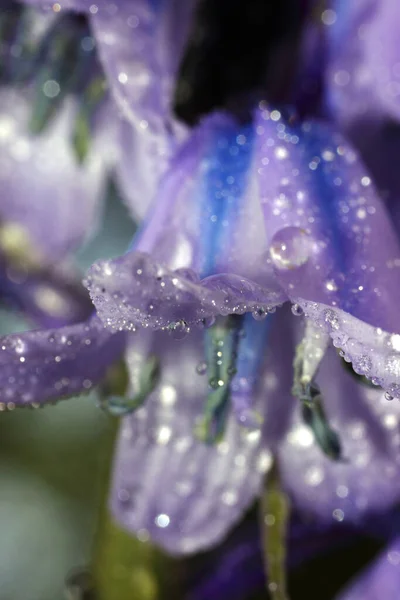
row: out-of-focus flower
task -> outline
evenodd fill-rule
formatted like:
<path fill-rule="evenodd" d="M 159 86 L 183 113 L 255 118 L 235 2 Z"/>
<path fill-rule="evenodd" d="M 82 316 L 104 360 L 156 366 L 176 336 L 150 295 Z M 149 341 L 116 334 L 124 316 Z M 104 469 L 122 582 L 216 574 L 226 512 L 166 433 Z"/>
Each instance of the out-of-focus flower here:
<path fill-rule="evenodd" d="M 174 139 L 170 132 L 171 70 L 170 60 L 179 60 L 179 50 L 187 32 L 182 30 L 180 44 L 175 36 L 161 56 L 151 41 L 170 36 L 171 25 L 166 14 L 156 4 L 140 3 L 141 18 L 127 15 L 128 31 L 135 30 L 136 45 L 130 50 L 135 64 L 140 60 L 147 74 L 142 74 L 142 96 L 135 97 L 136 117 L 133 122 L 126 119 L 119 106 L 107 92 L 107 85 L 96 57 L 96 42 L 84 16 L 61 10 L 60 5 L 52 4 L 51 10 L 34 10 L 10 1 L 4 8 L 1 20 L 0 127 L 0 237 L 2 297 L 43 326 L 56 326 L 80 321 L 89 314 L 90 306 L 76 281 L 76 273 L 70 264 L 71 253 L 93 233 L 99 220 L 109 177 L 114 176 L 122 191 L 122 195 L 133 217 L 141 218 L 149 205 L 160 173 L 164 170 Z M 159 95 L 155 85 L 163 90 L 163 113 L 158 105 Z M 149 115 L 154 115 L 154 123 L 143 119 Z M 100 29 L 99 38 L 110 40 Z M 155 107 L 149 104 L 149 97 L 154 97 Z M 160 60 L 156 78 L 152 75 Z M 99 20 L 105 17 L 100 10 Z"/>
<path fill-rule="evenodd" d="M 396 223 L 399 224 L 400 206 L 398 199 L 400 187 L 399 172 L 396 159 L 400 145 L 399 112 L 400 84 L 398 64 L 400 60 L 397 33 L 400 23 L 399 5 L 394 1 L 363 0 L 356 3 L 347 3 L 340 0 L 333 0 L 322 6 L 317 5 L 313 16 L 303 34 L 302 66 L 296 84 L 293 96 L 304 114 L 323 114 L 326 119 L 333 120 L 361 154 L 382 198 L 386 203 Z"/>
<path fill-rule="evenodd" d="M 399 69 L 400 55 L 397 33 L 400 20 L 400 8 L 396 0 L 365 0 L 355 3 L 349 3 L 333 0 L 322 13 L 322 22 L 325 26 L 327 41 L 327 66 L 326 79 L 328 103 L 337 118 L 346 126 L 354 124 L 355 119 L 364 122 L 389 119 L 398 120 L 400 116 L 400 73 Z"/>

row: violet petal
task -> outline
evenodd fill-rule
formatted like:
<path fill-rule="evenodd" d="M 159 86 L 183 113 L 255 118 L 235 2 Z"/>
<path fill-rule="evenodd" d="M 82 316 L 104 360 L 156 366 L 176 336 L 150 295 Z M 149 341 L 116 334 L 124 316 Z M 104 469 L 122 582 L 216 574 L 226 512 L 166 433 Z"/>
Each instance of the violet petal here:
<path fill-rule="evenodd" d="M 398 434 L 400 419 L 400 408 L 396 402 L 388 402 L 381 390 L 366 387 L 347 372 L 335 351 L 332 347 L 324 357 L 316 381 L 321 391 L 329 424 L 338 434 L 342 448 L 342 460 L 332 461 L 323 454 L 316 443 L 312 432 L 301 420 L 301 407 L 297 405 L 288 431 L 278 450 L 279 463 L 283 479 L 295 505 L 324 521 L 357 522 L 367 513 L 388 508 L 397 501 L 400 491 L 399 467 L 400 453 L 400 442 Z"/>
<path fill-rule="evenodd" d="M 123 334 L 110 335 L 96 316 L 86 322 L 50 330 L 36 330 L 2 337 L 0 344 L 0 402 L 3 403 L 3 408 L 27 405 L 40 405 L 65 397 L 89 391 L 106 375 L 106 371 L 121 354 L 124 346 Z"/>
<path fill-rule="evenodd" d="M 114 468 L 113 490 L 111 504 L 115 517 L 126 528 L 140 534 L 150 534 L 153 540 L 174 554 L 196 552 L 217 542 L 238 519 L 260 490 L 265 473 L 271 465 L 271 456 L 265 445 L 260 430 L 249 431 L 239 426 L 231 413 L 223 441 L 211 446 L 198 441 L 194 435 L 194 427 L 203 413 L 208 386 L 207 377 L 196 372 L 196 366 L 204 361 L 202 332 L 192 332 L 184 340 L 176 341 L 166 334 L 142 330 L 132 336 L 132 344 L 128 354 L 128 366 L 143 351 L 156 354 L 160 360 L 161 380 L 144 405 L 133 414 L 123 420 Z M 260 391 L 256 405 L 262 411 Z"/>

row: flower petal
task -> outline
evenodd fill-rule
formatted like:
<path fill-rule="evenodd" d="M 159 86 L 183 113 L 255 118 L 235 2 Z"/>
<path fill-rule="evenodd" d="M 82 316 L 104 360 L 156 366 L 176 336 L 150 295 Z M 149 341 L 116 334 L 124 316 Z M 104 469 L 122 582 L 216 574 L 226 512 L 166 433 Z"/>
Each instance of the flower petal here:
<path fill-rule="evenodd" d="M 366 514 L 388 508 L 398 500 L 400 493 L 399 465 L 400 461 L 400 439 L 398 433 L 400 418 L 400 408 L 397 403 L 389 403 L 381 390 L 369 389 L 359 382 L 346 369 L 332 347 L 325 355 L 316 381 L 320 388 L 329 422 L 340 438 L 343 460 L 334 462 L 325 456 L 315 442 L 313 433 L 301 420 L 301 407 L 297 406 L 290 429 L 279 448 L 279 464 L 286 488 L 290 493 L 296 506 L 326 522 L 333 520 L 349 522 L 360 521 Z"/>
<path fill-rule="evenodd" d="M 387 600 L 397 600 L 399 594 L 400 582 L 400 538 L 395 538 L 383 553 L 374 561 L 373 565 L 369 567 L 350 584 L 345 591 L 340 594 L 337 600 L 376 600 L 380 598 Z"/>
<path fill-rule="evenodd" d="M 334 0 L 331 4 L 335 17 L 333 21 L 326 24 L 329 58 L 326 78 L 328 98 L 328 102 L 335 116 L 346 126 L 360 119 L 390 117 L 398 120 L 400 116 L 400 73 L 398 67 L 400 60 L 400 51 L 398 41 L 398 28 L 400 21 L 400 7 L 396 0 L 387 0 L 383 2 L 376 0 L 362 0 L 356 3 L 348 3 Z"/>
<path fill-rule="evenodd" d="M 83 165 L 78 164 L 70 142 L 76 109 L 72 101 L 66 102 L 64 107 L 42 135 L 36 136 L 29 133 L 30 105 L 28 92 L 19 92 L 10 88 L 1 88 L 0 97 L 0 217 L 3 222 L 22 227 L 26 232 L 30 242 L 40 255 L 41 262 L 55 262 L 80 243 L 92 229 L 99 212 L 99 205 L 106 178 L 106 163 L 98 148 L 105 142 L 104 137 L 93 142 L 94 148 Z"/>
<path fill-rule="evenodd" d="M 91 21 L 102 61 L 116 99 L 123 113 L 138 131 L 147 129 L 147 135 L 154 137 L 154 148 L 162 153 L 165 149 L 168 127 L 171 121 L 171 109 L 173 89 L 176 74 L 190 26 L 195 0 L 119 0 L 118 3 L 109 2 L 98 5 L 92 13 Z"/>
<path fill-rule="evenodd" d="M 169 151 L 167 145 L 163 151 L 157 149 L 158 142 L 144 128 L 135 129 L 127 119 L 121 117 L 119 128 L 119 151 L 118 160 L 115 165 L 115 170 L 118 186 L 122 193 L 122 199 L 127 206 L 134 220 L 142 221 L 153 201 L 162 175 L 166 170 Z"/>
<path fill-rule="evenodd" d="M 292 301 L 300 305 L 311 318 L 330 333 L 338 347 L 343 347 L 358 371 L 365 363 L 364 374 L 377 380 L 380 385 L 398 384 L 398 378 L 392 361 L 394 348 L 379 342 L 384 331 L 395 332 L 399 330 L 398 310 L 394 299 L 398 297 L 400 289 L 399 271 L 400 253 L 398 237 L 376 194 L 370 178 L 356 154 L 330 126 L 314 122 L 290 127 L 277 111 L 264 111 L 264 124 L 259 125 L 261 148 L 259 153 L 261 168 L 260 174 L 265 222 L 271 237 L 270 256 L 278 280 Z M 393 396 L 395 389 L 385 387 Z"/>
<path fill-rule="evenodd" d="M 104 377 L 107 369 L 121 354 L 124 344 L 123 334 L 110 335 L 96 316 L 86 322 L 56 329 L 29 331 L 24 333 L 10 335 L 2 338 L 0 344 L 0 401 L 4 409 L 17 406 L 42 404 L 68 396 L 88 391 Z"/>
<path fill-rule="evenodd" d="M 254 132 L 252 126 L 240 126 L 226 115 L 214 115 L 202 123 L 177 155 L 161 184 L 155 206 L 139 234 L 133 251 L 114 261 L 99 262 L 92 267 L 85 282 L 100 316 L 108 327 L 129 329 L 139 322 L 154 327 L 164 327 L 177 319 L 190 323 L 218 314 L 239 313 L 274 306 L 287 299 L 276 282 L 266 256 L 268 246 L 263 223 L 254 164 Z"/>
<path fill-rule="evenodd" d="M 398 312 L 393 302 L 400 289 L 400 281 L 394 261 L 400 258 L 400 248 L 397 235 L 364 167 L 355 152 L 336 131 L 326 124 L 313 121 L 291 126 L 275 111 L 265 110 L 259 121 L 259 141 L 260 186 L 263 194 L 262 201 L 267 232 L 272 240 L 270 254 L 277 278 L 292 300 L 300 298 L 337 307 L 366 322 L 389 330 L 398 327 Z"/>
<path fill-rule="evenodd" d="M 132 335 L 131 353 L 140 353 L 142 345 L 147 349 L 150 335 L 150 351 L 159 356 L 161 380 L 142 408 L 123 421 L 115 463 L 111 507 L 117 519 L 125 528 L 141 534 L 150 534 L 153 540 L 174 554 L 195 552 L 217 542 L 238 519 L 260 490 L 265 473 L 271 464 L 271 455 L 265 447 L 260 431 L 249 431 L 241 428 L 231 414 L 223 441 L 211 446 L 198 441 L 193 434 L 194 427 L 203 414 L 208 386 L 207 378 L 197 373 L 195 367 L 204 361 L 202 332 L 192 332 L 184 340 L 177 342 L 162 333 L 142 331 Z"/>

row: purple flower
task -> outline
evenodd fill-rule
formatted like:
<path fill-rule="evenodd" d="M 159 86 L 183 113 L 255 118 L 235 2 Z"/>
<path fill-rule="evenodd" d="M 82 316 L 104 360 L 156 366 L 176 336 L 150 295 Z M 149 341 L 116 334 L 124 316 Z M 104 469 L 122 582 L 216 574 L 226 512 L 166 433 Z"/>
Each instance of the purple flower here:
<path fill-rule="evenodd" d="M 284 483 L 297 506 L 325 520 L 359 520 L 365 512 L 391 505 L 397 499 L 398 413 L 383 397 L 383 392 L 365 389 L 347 374 L 333 349 L 327 349 L 330 338 L 352 358 L 357 371 L 374 378 L 393 393 L 398 381 L 397 336 L 397 322 L 392 300 L 397 290 L 395 260 L 399 255 L 398 242 L 366 171 L 353 150 L 327 124 L 299 122 L 261 104 L 251 124 L 241 126 L 225 114 L 207 118 L 178 152 L 162 182 L 155 203 L 135 241 L 134 248 L 121 258 L 94 264 L 85 280 L 98 312 L 88 324 L 4 338 L 0 357 L 2 402 L 16 404 L 42 403 L 92 388 L 125 348 L 124 328 L 128 333 L 126 357 L 130 380 L 126 399 L 111 396 L 107 401 L 111 413 L 133 413 L 123 421 L 115 462 L 111 506 L 118 520 L 127 528 L 148 536 L 174 553 L 192 552 L 218 541 L 260 491 L 274 454 L 280 464 Z M 307 314 L 305 333 L 296 356 L 293 394 L 291 316 L 280 310 L 270 331 L 271 311 L 287 300 L 296 303 L 294 312 Z M 304 416 L 304 400 L 310 412 Z"/>
<path fill-rule="evenodd" d="M 76 107 L 71 99 L 45 132 L 39 136 L 31 134 L 28 126 L 31 110 L 30 101 L 31 95 L 27 89 L 22 94 L 9 87 L 1 87 L 0 92 L 0 251 L 1 255 L 0 264 L 3 297 L 43 326 L 49 326 L 78 321 L 88 315 L 88 304 L 76 283 L 76 273 L 66 259 L 74 247 L 81 244 L 97 218 L 99 201 L 104 191 L 105 178 L 104 167 L 105 162 L 99 153 L 98 138 L 94 144 L 95 148 L 84 165 L 78 165 L 69 142 Z M 58 263 L 57 272 L 53 266 Z"/>
<path fill-rule="evenodd" d="M 212 114 L 191 132 L 171 117 L 171 91 L 193 7 L 192 3 L 143 2 L 92 3 L 74 1 L 51 5 L 56 14 L 70 8 L 88 13 L 112 95 L 97 106 L 92 148 L 83 165 L 74 164 L 68 145 L 48 178 L 42 177 L 37 147 L 47 151 L 43 164 L 53 161 L 53 135 L 71 135 L 76 107 L 69 97 L 49 128 L 33 140 L 26 132 L 26 106 L 13 124 L 23 142 L 18 151 L 31 153 L 21 168 L 15 137 L 5 147 L 14 168 L 5 180 L 11 204 L 4 204 L 4 218 L 26 227 L 46 258 L 60 258 L 80 241 L 98 208 L 98 199 L 106 171 L 114 169 L 133 214 L 146 219 L 126 255 L 92 265 L 85 282 L 97 311 L 89 320 L 72 325 L 8 336 L 0 344 L 0 399 L 4 407 L 35 406 L 87 391 L 102 383 L 102 404 L 110 413 L 123 415 L 113 474 L 111 508 L 119 523 L 144 539 L 149 536 L 174 554 L 193 552 L 218 542 L 260 492 L 274 458 L 278 462 L 284 485 L 298 509 L 325 522 L 359 522 L 366 514 L 392 505 L 398 500 L 399 410 L 387 401 L 382 390 L 366 388 L 345 371 L 344 364 L 351 361 L 356 372 L 384 388 L 389 399 L 400 394 L 400 336 L 396 304 L 400 255 L 398 238 L 375 191 L 371 178 L 355 151 L 331 125 L 314 120 L 301 122 L 290 112 L 261 103 L 244 124 L 225 113 Z M 124 354 L 130 380 L 124 395 L 104 388 L 108 374 Z M 65 194 L 83 210 L 67 212 L 72 221 L 58 233 L 53 223 L 64 224 Z M 304 313 L 304 332 L 288 310 L 274 311 L 288 300 L 295 314 Z M 34 190 L 37 201 L 27 206 L 25 189 Z M 178 13 L 182 27 L 172 27 Z M 48 221 L 36 210 L 40 202 Z M 8 110 L 17 110 L 21 97 Z M 344 362 L 332 346 L 341 349 Z"/>

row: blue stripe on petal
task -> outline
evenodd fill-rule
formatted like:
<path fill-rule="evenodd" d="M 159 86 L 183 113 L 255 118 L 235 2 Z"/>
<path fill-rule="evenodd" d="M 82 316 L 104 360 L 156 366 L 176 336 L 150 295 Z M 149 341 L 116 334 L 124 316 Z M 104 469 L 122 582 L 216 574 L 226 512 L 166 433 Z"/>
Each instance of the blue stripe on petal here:
<path fill-rule="evenodd" d="M 346 255 L 341 228 L 338 219 L 340 197 L 343 197 L 343 189 L 346 189 L 346 182 L 339 186 L 335 186 L 334 180 L 337 178 L 343 179 L 343 173 L 337 169 L 333 163 L 325 163 L 321 158 L 321 153 L 325 147 L 330 149 L 333 142 L 329 139 L 325 140 L 321 138 L 320 132 L 317 130 L 310 135 L 302 135 L 301 139 L 303 147 L 303 163 L 302 167 L 305 171 L 312 170 L 312 175 L 309 180 L 312 195 L 318 203 L 318 207 L 320 210 L 323 233 L 329 235 L 332 241 L 332 249 L 335 254 L 335 258 L 336 262 L 341 269 L 345 269 L 346 259 Z"/>
<path fill-rule="evenodd" d="M 244 199 L 248 181 L 249 169 L 253 153 L 254 129 L 252 125 L 244 126 L 239 128 L 232 122 L 223 126 L 223 131 L 219 126 L 214 137 L 203 182 L 200 188 L 203 215 L 202 248 L 203 262 L 201 276 L 206 277 L 216 273 L 221 265 L 223 256 L 229 248 L 240 212 L 241 203 Z"/>

